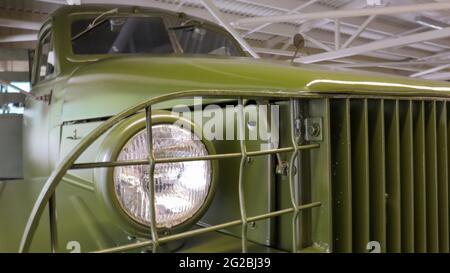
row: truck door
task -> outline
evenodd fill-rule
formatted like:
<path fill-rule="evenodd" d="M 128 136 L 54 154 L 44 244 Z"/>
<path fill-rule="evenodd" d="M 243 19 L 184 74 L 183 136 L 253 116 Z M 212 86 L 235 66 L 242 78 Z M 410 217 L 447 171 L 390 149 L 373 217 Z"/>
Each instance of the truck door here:
<path fill-rule="evenodd" d="M 24 145 L 24 171 L 25 177 L 45 177 L 50 174 L 49 159 L 49 120 L 50 106 L 54 83 L 55 69 L 55 58 L 51 28 L 49 27 L 40 37 L 34 60 L 32 79 L 33 84 L 31 92 L 36 99 L 31 98 L 27 98 L 25 103 L 23 135 Z"/>

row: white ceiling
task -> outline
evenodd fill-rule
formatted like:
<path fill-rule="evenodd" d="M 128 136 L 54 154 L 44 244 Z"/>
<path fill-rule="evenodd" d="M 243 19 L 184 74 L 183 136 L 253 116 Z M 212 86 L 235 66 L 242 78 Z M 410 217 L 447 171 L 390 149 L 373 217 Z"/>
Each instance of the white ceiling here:
<path fill-rule="evenodd" d="M 220 18 L 237 35 L 244 38 L 253 50 L 263 58 L 290 59 L 293 54 L 292 38 L 295 33 L 300 33 L 306 38 L 306 47 L 302 49 L 296 61 L 357 69 L 381 71 L 416 77 L 450 80 L 450 65 L 446 64 L 450 57 L 450 1 L 398 0 L 230 0 L 127 0 L 126 4 L 176 10 L 215 21 Z M 38 26 L 52 11 L 63 5 L 81 1 L 77 0 L 0 0 L 0 60 L 14 62 L 1 54 L 2 48 L 32 48 Z M 124 4 L 123 0 L 82 0 L 80 4 L 95 3 L 107 3 Z M 221 11 L 217 14 L 210 14 L 216 7 Z M 15 67 L 5 64 L 1 67 Z"/>

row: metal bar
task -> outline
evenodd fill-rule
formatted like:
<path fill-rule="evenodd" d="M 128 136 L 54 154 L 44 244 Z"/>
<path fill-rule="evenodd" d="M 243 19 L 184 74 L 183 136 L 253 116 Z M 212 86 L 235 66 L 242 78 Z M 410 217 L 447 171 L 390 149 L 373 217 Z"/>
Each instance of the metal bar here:
<path fill-rule="evenodd" d="M 213 2 L 212 0 L 201 0 L 204 6 L 219 23 L 235 38 L 244 49 L 248 51 L 250 55 L 254 58 L 261 58 L 245 40 L 229 23 L 225 17 Z"/>
<path fill-rule="evenodd" d="M 239 170 L 239 180 L 238 184 L 239 200 L 239 204 L 241 219 L 242 224 L 241 231 L 242 253 L 247 253 L 248 249 L 247 244 L 247 227 L 248 229 L 247 214 L 245 204 L 244 182 L 243 175 L 244 169 L 247 159 L 247 152 L 245 142 L 245 120 L 243 100 L 242 97 L 239 97 L 238 102 L 238 109 L 239 135 L 241 155 L 241 158 Z"/>
<path fill-rule="evenodd" d="M 274 170 L 277 162 L 281 165 L 281 158 L 279 153 L 275 154 L 269 154 L 266 158 L 267 166 L 266 170 L 267 178 L 266 184 L 265 182 L 267 193 L 267 199 L 266 203 L 267 207 L 267 212 L 270 212 L 276 210 L 276 190 L 275 192 L 276 173 L 272 170 Z M 274 141 L 272 132 L 272 128 L 279 128 L 279 121 L 276 117 L 272 117 L 271 104 L 268 100 L 262 100 L 257 102 L 259 115 L 264 127 L 267 132 L 268 136 L 267 140 L 268 150 L 278 146 Z M 265 244 L 269 246 L 274 243 L 275 235 L 275 219 L 269 218 L 265 224 L 267 231 L 266 235 Z"/>
<path fill-rule="evenodd" d="M 417 32 L 422 31 L 430 28 L 425 26 L 421 26 L 416 28 L 415 28 L 407 30 L 408 31 L 404 31 L 400 33 L 394 35 L 393 37 L 398 37 L 407 35 Z"/>
<path fill-rule="evenodd" d="M 407 101 L 401 102 L 400 109 L 402 113 L 401 122 L 401 132 L 400 141 L 401 145 L 400 150 L 401 154 L 400 157 L 401 166 L 400 164 L 401 174 L 401 230 L 402 252 L 410 253 L 414 252 L 414 187 L 414 142 L 413 138 L 414 134 L 413 117 L 413 104 L 411 100 Z"/>
<path fill-rule="evenodd" d="M 437 145 L 438 181 L 438 191 L 439 225 L 439 252 L 449 252 L 449 214 L 448 189 L 449 191 L 448 182 L 448 156 L 447 113 L 447 107 L 446 102 L 442 101 L 437 102 Z"/>
<path fill-rule="evenodd" d="M 288 11 L 286 14 L 292 14 L 297 13 L 303 9 L 313 4 L 320 0 L 311 0 L 309 1 L 301 4 L 293 9 Z M 266 23 L 262 25 L 247 31 L 247 32 L 242 35 L 242 37 L 245 37 L 266 27 L 272 24 L 270 23 Z"/>
<path fill-rule="evenodd" d="M 51 251 L 54 253 L 58 252 L 57 251 L 58 244 L 57 223 L 56 200 L 55 192 L 51 197 L 50 197 L 49 202 L 49 212 L 50 232 L 50 239 Z"/>
<path fill-rule="evenodd" d="M 425 151 L 425 106 L 423 100 L 415 105 L 417 114 L 416 113 L 414 128 L 414 227 L 415 231 L 414 242 L 414 246 L 415 252 L 423 253 L 427 251 L 427 238 L 426 231 L 427 227 L 426 220 L 426 190 Z"/>
<path fill-rule="evenodd" d="M 309 203 L 315 200 L 313 196 L 314 189 L 321 187 L 313 182 L 320 180 L 320 178 L 312 178 L 312 162 L 315 162 L 310 152 L 303 152 L 299 151 L 299 156 L 298 156 L 295 168 L 298 170 L 295 174 L 294 179 L 298 180 L 298 187 L 295 192 L 298 197 L 299 205 Z M 298 221 L 298 226 L 299 242 L 298 249 L 304 249 L 309 247 L 314 244 L 314 241 L 318 241 L 322 239 L 314 235 L 313 231 L 320 232 L 318 229 L 313 227 L 313 224 L 322 225 L 313 220 L 314 215 L 310 210 L 299 212 Z M 306 103 L 301 103 L 302 107 L 297 107 L 296 112 L 299 117 L 303 117 L 307 116 L 311 117 L 316 115 L 310 113 L 309 110 L 311 106 Z M 305 138 L 301 134 L 300 138 L 300 143 Z M 323 167 L 323 165 L 318 163 L 317 166 Z M 325 204 L 322 200 L 317 201 Z M 328 193 L 331 195 L 331 189 Z M 301 125 L 300 127 L 300 135 L 301 133 Z M 290 141 L 288 137 L 286 141 Z M 322 111 L 317 109 L 320 113 Z"/>
<path fill-rule="evenodd" d="M 322 49 L 328 52 L 328 51 L 332 51 L 332 48 L 329 47 L 323 43 L 316 39 L 308 35 L 303 32 L 299 32 L 305 39 L 309 41 L 313 44 Z M 292 54 L 291 56 L 293 56 Z"/>
<path fill-rule="evenodd" d="M 156 206 L 155 193 L 155 188 L 154 173 L 155 165 L 153 152 L 153 148 L 152 123 L 151 110 L 151 106 L 145 107 L 146 119 L 147 141 L 148 164 L 149 162 L 148 171 L 148 176 L 149 182 L 147 188 L 148 195 L 150 206 L 150 224 L 152 241 L 154 242 L 152 251 L 155 253 L 157 251 L 159 244 L 157 229 L 156 224 L 156 211 L 155 204 Z"/>
<path fill-rule="evenodd" d="M 387 240 L 387 252 L 401 253 L 401 195 L 400 172 L 401 168 L 400 163 L 400 128 L 399 105 L 399 100 L 391 101 L 385 101 L 386 119 L 386 158 L 390 159 L 386 166 L 386 191 L 387 195 L 386 206 Z"/>
<path fill-rule="evenodd" d="M 397 38 L 392 38 L 384 39 L 379 41 L 375 41 L 360 45 L 328 52 L 302 57 L 294 59 L 295 62 L 306 63 L 312 63 L 353 56 L 365 53 L 371 51 L 375 51 L 394 47 L 417 43 L 425 41 L 448 37 L 450 34 L 450 27 L 439 30 L 433 30 L 401 37 Z"/>
<path fill-rule="evenodd" d="M 342 63 L 332 64 L 326 65 L 330 67 L 349 68 L 371 67 L 382 66 L 411 66 L 418 65 L 441 64 L 446 64 L 450 61 L 443 59 L 445 60 L 427 61 L 410 61 L 400 62 L 396 61 L 382 62 L 369 62 L 347 63 Z M 293 55 L 290 51 L 282 52 L 278 52 L 276 51 L 272 53 L 274 54 L 278 54 L 286 56 L 291 56 Z"/>
<path fill-rule="evenodd" d="M 443 167 L 447 167 L 447 171 L 448 173 L 450 169 L 450 126 L 450 106 L 449 102 L 445 101 L 446 107 L 447 108 L 446 111 L 447 111 L 446 115 L 447 121 L 447 157 L 449 157 L 447 161 L 447 166 L 443 166 Z M 449 211 L 448 217 L 449 225 L 449 230 L 450 228 L 450 201 L 448 201 L 449 205 L 448 204 L 447 208 Z M 447 195 L 450 199 L 450 181 L 448 181 L 448 188 Z M 450 172 L 449 174 L 450 177 Z M 450 241 L 449 244 L 450 246 Z"/>
<path fill-rule="evenodd" d="M 0 18 L 0 27 L 15 28 L 20 29 L 33 30 L 38 31 L 41 27 L 43 23 L 44 22 L 39 22 L 28 20 L 21 20 L 6 18 Z"/>
<path fill-rule="evenodd" d="M 255 24 L 285 22 L 294 22 L 302 20 L 327 19 L 332 19 L 364 16 L 377 15 L 389 15 L 401 13 L 424 11 L 429 11 L 446 9 L 450 8 L 450 3 L 428 3 L 424 4 L 416 4 L 384 7 L 380 7 L 361 9 L 332 10 L 291 15 L 268 16 L 260 17 L 243 18 L 231 23 L 234 26 L 239 26 L 253 24 Z"/>
<path fill-rule="evenodd" d="M 14 35 L 2 36 L 0 39 L 0 43 L 4 43 L 23 42 L 32 42 L 37 41 L 38 37 L 37 34 L 18 34 Z"/>
<path fill-rule="evenodd" d="M 332 174 L 333 186 L 333 230 L 334 244 L 333 251 L 338 252 L 352 252 L 352 175 L 351 140 L 350 99 L 343 100 L 331 100 L 331 115 L 334 119 L 331 125 L 332 147 L 332 162 L 333 170 Z"/>
<path fill-rule="evenodd" d="M 425 123 L 425 134 L 426 146 L 425 150 L 426 166 L 426 194 L 427 238 L 427 252 L 439 252 L 439 236 L 438 213 L 438 206 L 437 163 L 437 150 L 436 143 L 437 139 L 436 134 L 436 105 L 435 101 L 425 103 L 426 116 Z"/>
<path fill-rule="evenodd" d="M 180 1 L 176 8 L 175 7 L 175 11 L 179 11 L 186 3 L 188 1 Z"/>
<path fill-rule="evenodd" d="M 236 220 L 228 222 L 213 226 L 189 231 L 160 238 L 159 241 L 161 243 L 165 243 L 176 240 L 183 239 L 202 234 L 219 230 L 224 229 L 242 224 L 242 220 Z M 127 251 L 150 246 L 154 243 L 151 240 L 132 244 L 97 251 L 96 253 L 101 253 L 120 252 Z M 248 218 L 248 222 L 253 222 L 279 216 L 282 215 L 293 212 L 295 208 L 288 208 L 286 209 L 280 210 Z M 315 202 L 308 204 L 303 205 L 296 207 L 299 211 L 312 208 L 321 206 L 321 202 Z"/>
<path fill-rule="evenodd" d="M 412 74 L 408 77 L 422 77 L 429 74 L 434 73 L 439 71 L 444 70 L 450 67 L 450 63 L 449 65 L 448 63 L 443 65 L 438 66 L 425 70 Z"/>
<path fill-rule="evenodd" d="M 352 169 L 352 179 L 355 183 L 352 183 L 352 207 L 353 223 L 352 227 L 353 231 L 353 252 L 367 252 L 366 246 L 370 239 L 370 220 L 369 191 L 369 138 L 368 103 L 367 99 L 361 100 L 351 100 L 351 125 L 352 131 L 351 137 L 352 141 L 351 145 Z"/>
<path fill-rule="evenodd" d="M 296 100 L 291 98 L 290 103 L 290 114 L 291 136 L 291 140 L 294 147 L 294 151 L 292 153 L 289 163 L 289 190 L 292 206 L 294 212 L 292 218 L 292 243 L 293 253 L 297 253 L 298 243 L 298 216 L 299 212 L 298 207 L 298 197 L 295 193 L 296 186 L 294 180 L 294 175 L 295 161 L 298 156 L 299 152 L 298 145 L 299 138 L 297 134 L 295 126 L 296 122 Z M 301 170 L 297 170 L 298 173 Z"/>
<path fill-rule="evenodd" d="M 272 170 L 274 170 L 277 163 L 274 162 L 281 162 L 280 154 L 278 153 L 276 154 L 269 154 L 267 157 L 267 169 L 266 171 L 268 179 L 267 180 L 267 190 L 268 194 L 267 203 L 267 212 L 276 211 L 276 173 Z M 274 128 L 279 128 L 279 120 L 272 116 L 271 105 L 268 101 L 265 101 L 266 108 L 267 110 L 262 119 L 265 123 L 266 128 L 268 133 Z M 267 234 L 266 245 L 272 245 L 276 236 L 275 219 L 271 218 L 268 218 L 267 223 Z M 273 148 L 273 136 L 270 132 L 269 134 L 270 136 L 267 142 L 270 146 L 269 149 Z M 258 107 L 262 107 L 260 102 Z"/>
<path fill-rule="evenodd" d="M 381 100 L 369 101 L 369 108 L 374 110 L 369 111 L 369 137 L 370 147 L 369 151 L 370 159 L 370 228 L 370 238 L 380 243 L 382 253 L 386 251 L 386 199 L 385 195 L 386 191 L 385 186 L 386 177 L 385 168 L 385 138 L 384 101 L 382 98 Z"/>
<path fill-rule="evenodd" d="M 450 80 L 450 72 L 441 72 L 439 73 L 435 73 L 423 76 L 422 79 L 430 80 L 441 81 L 446 81 Z"/>
<path fill-rule="evenodd" d="M 19 93 L 32 98 L 35 99 L 37 98 L 29 92 L 28 92 L 20 88 L 6 80 L 0 78 L 0 84 L 3 85 L 8 86 L 19 91 Z"/>
<path fill-rule="evenodd" d="M 343 49 L 348 47 L 355 39 L 359 37 L 359 36 L 367 27 L 376 17 L 376 15 L 370 15 L 366 20 L 351 37 L 348 38 L 341 48 Z"/>
<path fill-rule="evenodd" d="M 202 156 L 192 157 L 186 158 L 188 157 L 162 158 L 154 160 L 155 164 L 195 161 L 224 159 L 237 158 L 243 157 L 241 153 L 228 153 L 226 154 L 221 154 Z M 105 162 L 101 162 L 83 163 L 75 164 L 69 169 L 87 169 L 91 168 L 114 167 L 125 166 L 140 165 L 144 165 L 148 164 L 148 160 L 143 159 L 141 160 L 112 161 Z M 250 157 L 289 152 L 293 151 L 295 149 L 292 147 L 283 148 L 266 150 L 247 152 L 247 156 Z M 302 145 L 298 147 L 300 150 L 317 148 L 321 145 L 317 144 L 309 144 L 307 145 Z"/>
<path fill-rule="evenodd" d="M 334 36 L 335 50 L 339 50 L 341 47 L 341 24 L 339 19 L 335 19 L 334 25 L 335 24 L 334 32 Z"/>

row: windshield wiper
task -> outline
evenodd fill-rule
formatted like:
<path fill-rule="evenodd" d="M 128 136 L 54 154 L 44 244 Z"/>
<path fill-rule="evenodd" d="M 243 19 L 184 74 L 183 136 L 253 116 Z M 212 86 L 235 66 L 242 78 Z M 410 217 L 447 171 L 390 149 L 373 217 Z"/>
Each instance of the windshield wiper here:
<path fill-rule="evenodd" d="M 72 37 L 71 40 L 73 41 L 79 38 L 90 31 L 106 22 L 106 19 L 99 21 L 101 18 L 108 14 L 118 13 L 118 8 L 115 8 L 113 9 L 102 13 L 98 16 L 90 23 L 88 25 L 85 29 L 80 32 Z"/>
<path fill-rule="evenodd" d="M 203 21 L 199 21 L 192 19 L 190 19 L 186 21 L 181 23 L 180 25 L 171 27 L 168 27 L 169 30 L 175 30 L 192 29 L 203 25 Z"/>

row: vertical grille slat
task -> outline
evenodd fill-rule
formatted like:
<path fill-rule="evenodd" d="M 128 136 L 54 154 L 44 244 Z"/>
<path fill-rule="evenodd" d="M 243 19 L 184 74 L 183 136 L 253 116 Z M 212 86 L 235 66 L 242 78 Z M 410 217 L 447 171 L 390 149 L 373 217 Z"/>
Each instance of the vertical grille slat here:
<path fill-rule="evenodd" d="M 448 157 L 447 150 L 448 152 L 447 127 L 447 107 L 445 101 L 437 102 L 437 148 L 438 186 L 439 230 L 439 248 L 440 252 L 449 252 L 449 218 L 448 185 Z"/>
<path fill-rule="evenodd" d="M 376 241 L 380 244 L 381 252 L 403 253 L 450 252 L 450 176 L 449 172 L 450 164 L 450 113 L 447 109 L 450 105 L 446 100 L 433 98 L 365 98 L 351 96 L 346 98 L 332 98 L 331 103 L 331 141 L 333 212 L 333 232 L 334 252 L 367 252 L 368 242 Z"/>
<path fill-rule="evenodd" d="M 400 144 L 399 121 L 399 103 L 396 99 L 395 101 L 385 101 L 386 119 L 385 118 L 386 130 L 386 171 L 387 213 L 386 217 L 387 227 L 387 252 L 401 252 L 401 225 L 400 196 L 401 192 L 400 185 Z"/>
<path fill-rule="evenodd" d="M 425 181 L 426 177 L 425 166 L 425 105 L 423 101 L 415 102 L 416 113 L 414 123 L 414 197 L 414 223 L 415 233 L 414 231 L 415 252 L 423 253 L 427 251 L 426 216 L 426 186 Z"/>
<path fill-rule="evenodd" d="M 369 157 L 368 106 L 368 102 L 365 98 L 364 100 L 351 100 L 351 137 L 352 141 L 351 146 L 352 170 L 352 191 L 353 235 L 353 252 L 366 252 L 366 246 L 370 239 L 370 225 L 369 188 Z"/>
<path fill-rule="evenodd" d="M 370 147 L 369 151 L 370 159 L 369 158 L 370 166 L 370 240 L 379 241 L 382 253 L 386 251 L 386 217 L 385 176 L 385 145 L 384 100 L 369 100 L 369 110 L 369 137 Z"/>
<path fill-rule="evenodd" d="M 450 168 L 450 102 L 446 102 L 447 114 L 446 113 L 447 121 L 447 144 L 448 142 L 447 156 L 449 160 L 448 159 L 447 165 L 448 171 Z M 449 212 L 448 216 L 449 222 L 449 241 L 450 239 L 450 200 L 449 202 L 448 208 Z M 447 196 L 450 196 L 450 181 L 446 181 L 449 183 L 449 188 L 447 192 Z M 450 177 L 449 178 L 450 180 Z M 450 245 L 450 242 L 449 243 Z"/>
<path fill-rule="evenodd" d="M 401 153 L 400 157 L 401 167 L 401 230 L 402 252 L 410 253 L 414 252 L 414 152 L 413 129 L 414 131 L 413 122 L 413 105 L 412 101 L 403 101 L 400 105 L 401 118 L 400 139 L 401 145 L 400 149 Z"/>
<path fill-rule="evenodd" d="M 437 139 L 436 134 L 436 104 L 434 100 L 430 102 L 426 102 L 426 150 L 426 185 L 427 229 L 427 252 L 438 252 L 439 250 L 438 207 L 437 184 L 437 150 L 436 143 Z"/>
<path fill-rule="evenodd" d="M 333 231 L 334 243 L 334 249 L 338 252 L 352 252 L 352 188 L 351 145 L 350 106 L 350 99 L 344 100 L 331 100 L 331 114 L 334 119 L 331 130 L 334 132 L 332 140 L 332 154 L 333 170 L 332 179 L 337 183 L 333 183 L 334 187 L 333 192 L 333 203 L 334 227 Z"/>

